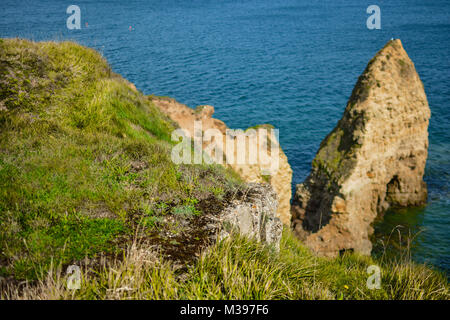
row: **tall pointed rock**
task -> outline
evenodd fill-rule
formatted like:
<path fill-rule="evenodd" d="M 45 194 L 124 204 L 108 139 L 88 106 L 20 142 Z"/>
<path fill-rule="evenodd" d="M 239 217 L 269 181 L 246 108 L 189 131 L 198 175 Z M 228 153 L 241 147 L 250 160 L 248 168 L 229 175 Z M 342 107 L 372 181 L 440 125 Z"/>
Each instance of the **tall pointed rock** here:
<path fill-rule="evenodd" d="M 312 164 L 312 170 L 305 182 L 297 186 L 292 208 L 293 226 L 296 233 L 308 246 L 321 255 L 334 256 L 345 250 L 352 250 L 365 254 L 370 254 L 372 247 L 369 236 L 373 231 L 371 224 L 378 214 L 391 206 L 413 206 L 425 204 L 427 196 L 427 189 L 423 178 L 428 146 L 428 128 L 430 112 L 423 85 L 412 62 L 405 51 L 400 40 L 391 40 L 375 55 L 359 78 L 348 102 L 342 118 L 334 129 L 322 142 Z"/>

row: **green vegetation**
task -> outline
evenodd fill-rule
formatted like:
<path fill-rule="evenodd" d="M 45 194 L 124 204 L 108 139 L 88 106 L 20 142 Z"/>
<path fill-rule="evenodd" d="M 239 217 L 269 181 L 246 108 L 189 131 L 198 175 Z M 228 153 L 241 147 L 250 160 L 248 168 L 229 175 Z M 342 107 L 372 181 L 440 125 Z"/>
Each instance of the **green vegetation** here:
<path fill-rule="evenodd" d="M 441 274 L 428 268 L 405 261 L 391 263 L 351 254 L 335 259 L 317 258 L 295 238 L 290 231 L 285 230 L 279 252 L 237 235 L 215 245 L 188 267 L 167 260 L 148 247 L 156 242 L 170 247 L 173 253 L 185 246 L 183 233 L 190 233 L 189 225 L 195 225 L 207 210 L 218 211 L 229 196 L 242 188 L 242 183 L 236 174 L 219 166 L 195 165 L 175 165 L 170 158 L 171 147 L 170 134 L 176 126 L 157 109 L 147 97 L 132 88 L 129 82 L 112 72 L 105 60 L 96 52 L 71 42 L 47 42 L 37 43 L 16 39 L 1 39 L 0 47 L 0 298 L 95 299 L 112 298 L 181 299 L 317 299 L 448 299 L 448 282 Z M 366 288 L 367 266 L 377 263 L 382 269 L 382 290 L 370 290 Z M 82 281 L 80 290 L 68 290 L 66 269 L 70 263 L 82 266 Z M 193 232 L 189 241 L 200 241 L 201 232 Z M 331 158 L 334 166 L 343 165 L 337 156 Z M 339 134 L 330 138 L 340 141 Z"/>
<path fill-rule="evenodd" d="M 170 134 L 175 126 L 144 95 L 133 90 L 127 81 L 112 72 L 106 61 L 95 51 L 70 42 L 55 43 L 51 42 L 36 43 L 15 39 L 5 39 L 0 42 L 0 246 L 0 276 L 18 279 L 37 279 L 39 271 L 46 270 L 52 264 L 67 263 L 81 259 L 85 256 L 93 257 L 100 253 L 118 253 L 123 248 L 115 240 L 133 237 L 137 225 L 152 229 L 163 222 L 163 217 L 172 213 L 170 209 L 174 206 L 196 216 L 201 212 L 195 207 L 199 199 L 207 198 L 211 195 L 222 196 L 239 183 L 236 176 L 218 166 L 176 166 L 170 159 Z"/>
<path fill-rule="evenodd" d="M 443 299 L 449 299 L 448 283 L 444 276 L 424 266 L 412 264 L 406 261 L 393 263 L 372 261 L 372 258 L 350 254 L 334 259 L 318 258 L 300 244 L 290 231 L 285 230 L 279 252 L 248 239 L 237 235 L 219 243 L 203 254 L 195 265 L 185 273 L 180 274 L 174 266 L 159 259 L 135 243 L 130 246 L 124 259 L 104 265 L 101 271 L 93 273 L 86 267 L 82 268 L 82 276 L 80 290 L 68 290 L 65 285 L 68 278 L 59 268 L 53 268 L 50 273 L 34 286 L 26 286 L 20 290 L 16 288 L 4 291 L 2 298 L 55 299 L 253 299 Z M 367 268 L 373 264 L 381 266 L 381 289 L 369 289 L 366 284 L 368 277 Z"/>
<path fill-rule="evenodd" d="M 358 124 L 355 120 L 351 123 L 345 123 L 351 121 L 346 119 L 347 120 L 341 120 L 330 134 L 323 141 L 312 163 L 312 168 L 326 174 L 330 191 L 338 183 L 339 179 L 346 177 L 352 171 L 350 170 L 354 165 L 354 157 L 355 153 L 359 147 L 358 143 L 348 138 L 353 136 L 353 134 L 345 134 L 345 131 L 349 132 L 353 132 Z"/>

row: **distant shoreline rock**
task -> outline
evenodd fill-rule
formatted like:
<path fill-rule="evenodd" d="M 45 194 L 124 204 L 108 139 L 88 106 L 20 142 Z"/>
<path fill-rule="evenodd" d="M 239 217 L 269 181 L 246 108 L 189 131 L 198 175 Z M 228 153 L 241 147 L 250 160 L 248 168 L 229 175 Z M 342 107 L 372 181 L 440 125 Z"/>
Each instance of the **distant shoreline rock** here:
<path fill-rule="evenodd" d="M 368 237 L 373 231 L 371 224 L 379 213 L 392 206 L 397 207 L 416 206 L 424 204 L 427 198 L 427 188 L 423 178 L 427 156 L 429 119 L 431 115 L 423 85 L 412 62 L 405 51 L 400 40 L 391 40 L 375 55 L 359 78 L 349 100 L 343 116 L 334 129 L 322 142 L 312 164 L 312 171 L 304 183 L 297 185 L 292 207 L 292 219 L 294 231 L 313 251 L 325 256 L 335 256 L 344 251 L 349 250 L 369 255 L 373 246 Z"/>

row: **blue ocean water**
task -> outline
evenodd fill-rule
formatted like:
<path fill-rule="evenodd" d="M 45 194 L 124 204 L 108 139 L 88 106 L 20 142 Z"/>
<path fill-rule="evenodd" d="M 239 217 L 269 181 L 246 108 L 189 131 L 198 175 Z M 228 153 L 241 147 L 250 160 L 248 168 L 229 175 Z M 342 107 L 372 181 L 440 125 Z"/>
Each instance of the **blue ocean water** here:
<path fill-rule="evenodd" d="M 321 141 L 336 124 L 342 113 L 356 81 L 370 59 L 391 38 L 399 38 L 413 61 L 425 87 L 432 113 L 429 130 L 430 145 L 425 178 L 429 188 L 428 205 L 424 208 L 385 214 L 385 219 L 376 225 L 376 242 L 386 238 L 397 225 L 404 235 L 414 233 L 412 256 L 417 261 L 430 263 L 450 273 L 450 195 L 449 186 L 450 158 L 449 104 L 450 92 L 450 2 L 444 0 L 424 1 L 414 0 L 382 1 L 347 0 L 343 1 L 293 0 L 209 0 L 172 0 L 158 1 L 130 0 L 126 1 L 86 0 L 63 1 L 51 0 L 32 1 L 2 0 L 0 4 L 0 37 L 22 37 L 35 40 L 74 40 L 101 51 L 111 64 L 114 70 L 133 82 L 143 93 L 170 96 L 192 107 L 203 103 L 215 106 L 217 117 L 233 128 L 243 128 L 262 123 L 271 123 L 280 130 L 280 141 L 294 172 L 293 185 L 302 182 L 309 173 L 311 162 Z M 66 9 L 71 4 L 77 4 L 81 9 L 81 30 L 68 30 L 66 26 Z M 381 30 L 370 30 L 366 28 L 367 6 L 377 4 L 381 9 Z"/>

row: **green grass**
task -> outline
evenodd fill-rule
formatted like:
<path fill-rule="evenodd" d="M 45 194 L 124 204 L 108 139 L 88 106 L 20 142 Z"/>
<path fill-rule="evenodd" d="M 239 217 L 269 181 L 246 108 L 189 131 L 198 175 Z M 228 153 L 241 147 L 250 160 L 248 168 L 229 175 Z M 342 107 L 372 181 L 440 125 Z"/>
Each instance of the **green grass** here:
<path fill-rule="evenodd" d="M 35 279 L 40 271 L 48 268 L 51 259 L 56 263 L 68 263 L 86 255 L 90 256 L 119 249 L 112 239 L 122 236 L 133 236 L 135 220 L 145 219 L 144 227 L 153 228 L 166 212 L 156 210 L 161 203 L 178 201 L 182 203 L 207 197 L 211 194 L 222 195 L 239 183 L 236 176 L 218 166 L 176 166 L 170 159 L 171 144 L 170 135 L 175 125 L 166 117 L 142 93 L 132 90 L 126 80 L 113 72 L 103 57 L 95 51 L 71 42 L 45 42 L 37 43 L 16 39 L 3 39 L 0 43 L 0 217 L 1 222 L 0 237 L 0 276 L 21 279 Z M 200 213 L 194 208 L 189 207 L 194 214 Z"/>

